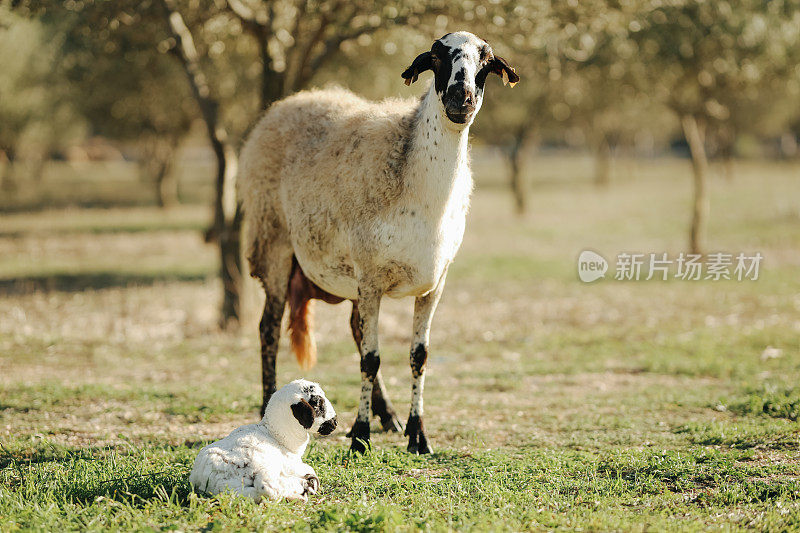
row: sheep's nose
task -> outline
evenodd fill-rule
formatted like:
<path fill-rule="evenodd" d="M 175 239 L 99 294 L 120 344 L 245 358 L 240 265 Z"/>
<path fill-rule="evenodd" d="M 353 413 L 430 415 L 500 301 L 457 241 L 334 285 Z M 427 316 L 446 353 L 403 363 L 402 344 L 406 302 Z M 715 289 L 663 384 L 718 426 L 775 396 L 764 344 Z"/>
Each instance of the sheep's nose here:
<path fill-rule="evenodd" d="M 334 416 L 333 418 L 326 421 L 321 424 L 318 431 L 320 435 L 328 435 L 332 433 L 338 424 L 338 416 Z"/>
<path fill-rule="evenodd" d="M 450 87 L 450 94 L 448 100 L 449 107 L 454 111 L 465 111 L 469 109 L 471 101 L 465 87 L 464 83 L 459 83 Z"/>
<path fill-rule="evenodd" d="M 463 83 L 459 83 L 450 87 L 447 92 L 447 97 L 445 101 L 445 110 L 450 120 L 456 123 L 462 124 L 467 122 L 468 118 L 476 108 L 475 99 L 474 95 L 468 90 Z"/>
<path fill-rule="evenodd" d="M 454 103 L 464 107 L 466 103 L 466 93 L 465 89 L 463 85 L 458 85 L 454 87 L 452 98 Z"/>

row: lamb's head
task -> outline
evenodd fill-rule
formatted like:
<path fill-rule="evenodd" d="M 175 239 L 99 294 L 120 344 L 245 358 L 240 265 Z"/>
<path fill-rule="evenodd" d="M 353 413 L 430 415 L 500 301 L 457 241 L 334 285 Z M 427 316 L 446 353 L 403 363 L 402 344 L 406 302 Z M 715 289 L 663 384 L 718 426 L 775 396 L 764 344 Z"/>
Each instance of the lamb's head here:
<path fill-rule="evenodd" d="M 265 412 L 265 419 L 283 420 L 288 424 L 299 424 L 305 431 L 325 436 L 333 432 L 337 425 L 337 416 L 333 407 L 319 384 L 302 379 L 298 379 L 289 383 L 272 395 Z"/>
<path fill-rule="evenodd" d="M 431 50 L 420 54 L 402 74 L 407 86 L 418 79 L 419 74 L 427 70 L 433 70 L 435 78 L 434 86 L 441 105 L 441 111 L 451 123 L 459 125 L 470 125 L 481 106 L 485 81 L 489 74 L 495 74 L 501 77 L 504 83 L 510 83 L 512 87 L 519 81 L 519 77 L 511 66 L 501 57 L 495 55 L 487 42 L 470 33 L 462 31 L 448 34 L 433 42 Z"/>

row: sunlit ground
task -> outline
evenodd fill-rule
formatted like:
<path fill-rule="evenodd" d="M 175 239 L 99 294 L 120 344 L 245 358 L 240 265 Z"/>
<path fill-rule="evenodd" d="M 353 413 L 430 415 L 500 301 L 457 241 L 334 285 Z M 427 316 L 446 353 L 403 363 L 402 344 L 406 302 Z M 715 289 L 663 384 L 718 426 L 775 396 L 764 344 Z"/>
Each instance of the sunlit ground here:
<path fill-rule="evenodd" d="M 589 184 L 590 160 L 559 154 L 529 160 L 530 214 L 517 218 L 505 186 L 502 160 L 480 156 L 474 166 L 479 181 L 463 247 L 452 268 L 434 324 L 425 399 L 426 425 L 436 452 L 432 457 L 407 457 L 404 436 L 374 432 L 372 456 L 348 459 L 345 432 L 354 418 L 359 380 L 358 361 L 348 328 L 349 304 L 316 306 L 320 364 L 303 376 L 321 382 L 344 423 L 334 436 L 314 445 L 307 459 L 320 474 L 324 491 L 305 506 L 286 503 L 257 505 L 228 497 L 212 498 L 191 494 L 186 478 L 198 447 L 257 417 L 260 389 L 257 329 L 260 290 L 249 282 L 241 332 L 222 334 L 215 327 L 219 298 L 215 249 L 202 241 L 201 231 L 211 218 L 208 208 L 190 205 L 165 212 L 149 207 L 54 209 L 0 216 L 0 529 L 204 528 L 453 529 L 669 529 L 750 528 L 782 530 L 800 527 L 800 183 L 796 164 L 749 162 L 737 164 L 733 181 L 712 174 L 707 252 L 760 252 L 764 256 L 758 281 L 613 281 L 614 258 L 621 252 L 677 254 L 685 249 L 690 201 L 689 163 L 670 159 L 619 162 L 611 188 L 599 190 Z M 411 301 L 385 301 L 381 315 L 382 367 L 396 408 L 406 414 L 411 390 L 407 353 L 411 330 Z M 576 276 L 576 258 L 582 249 L 594 249 L 613 262 L 605 280 L 585 285 Z M 54 170 L 45 178 L 54 198 L 77 195 L 80 173 Z M 146 187 L 120 176 L 115 183 L 132 204 L 147 204 Z M 281 383 L 303 375 L 284 345 L 278 363 Z M 115 190 L 105 193 L 83 205 L 107 205 Z M 31 194 L 23 203 L 34 207 L 42 199 Z M 190 180 L 186 198 L 199 191 Z M 87 173 L 100 180 L 102 168 Z"/>

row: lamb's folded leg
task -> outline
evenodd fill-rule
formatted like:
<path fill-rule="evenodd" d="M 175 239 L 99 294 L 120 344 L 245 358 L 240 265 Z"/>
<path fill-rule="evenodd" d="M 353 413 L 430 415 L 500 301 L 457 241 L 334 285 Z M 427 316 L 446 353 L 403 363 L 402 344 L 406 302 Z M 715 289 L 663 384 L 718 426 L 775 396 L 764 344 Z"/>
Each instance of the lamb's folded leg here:
<path fill-rule="evenodd" d="M 316 475 L 305 477 L 292 474 L 281 473 L 273 477 L 264 477 L 260 474 L 256 476 L 254 485 L 256 490 L 271 500 L 278 500 L 283 499 L 296 500 L 307 502 L 308 496 L 316 493 L 319 488 L 319 480 Z"/>
<path fill-rule="evenodd" d="M 288 477 L 296 477 L 304 480 L 306 487 L 306 492 L 311 495 L 316 494 L 320 487 L 320 481 L 313 467 L 300 461 L 285 465 L 284 475 Z"/>

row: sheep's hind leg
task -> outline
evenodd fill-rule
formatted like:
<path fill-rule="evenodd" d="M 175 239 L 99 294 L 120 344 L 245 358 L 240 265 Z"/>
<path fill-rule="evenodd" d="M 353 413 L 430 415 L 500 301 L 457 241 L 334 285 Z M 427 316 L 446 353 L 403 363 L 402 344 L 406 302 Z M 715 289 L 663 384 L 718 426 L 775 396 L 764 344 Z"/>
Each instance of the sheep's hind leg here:
<path fill-rule="evenodd" d="M 263 418 L 267 403 L 276 389 L 276 360 L 279 342 L 282 318 L 284 311 L 293 255 L 291 247 L 274 247 L 266 260 L 267 271 L 262 280 L 266 296 L 265 305 L 259 328 L 261 344 L 262 378 L 262 386 L 263 398 L 260 413 Z"/>
<path fill-rule="evenodd" d="M 429 335 L 432 319 L 443 289 L 445 279 L 443 275 L 437 287 L 425 296 L 416 298 L 413 322 L 413 337 L 410 355 L 410 363 L 412 375 L 412 393 L 410 413 L 404 434 L 409 437 L 408 452 L 421 454 L 432 453 L 432 449 L 428 442 L 424 429 L 423 418 L 423 394 L 425 375 L 425 368 L 428 356 Z"/>
<path fill-rule="evenodd" d="M 380 361 L 378 339 L 378 319 L 381 296 L 380 291 L 367 287 L 359 287 L 359 296 L 358 300 L 359 312 L 359 328 L 362 334 L 360 350 L 361 358 L 360 364 L 361 376 L 361 391 L 357 418 L 350 433 L 352 438 L 351 450 L 364 453 L 369 445 L 370 435 L 370 419 L 373 388 L 379 371 Z"/>
<path fill-rule="evenodd" d="M 372 414 L 380 419 L 381 424 L 384 431 L 393 432 L 398 432 L 403 430 L 403 426 L 388 396 L 380 371 L 378 371 L 373 388 L 372 395 Z M 357 302 L 353 300 L 353 306 L 350 320 L 350 324 L 353 338 L 360 354 L 362 336 Z M 352 431 L 347 436 L 352 436 Z"/>

